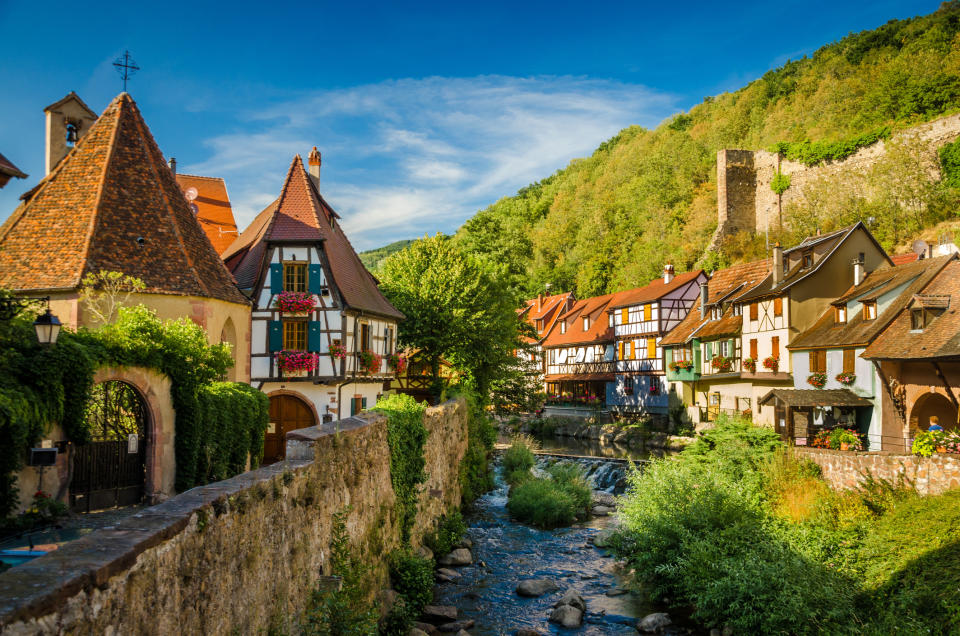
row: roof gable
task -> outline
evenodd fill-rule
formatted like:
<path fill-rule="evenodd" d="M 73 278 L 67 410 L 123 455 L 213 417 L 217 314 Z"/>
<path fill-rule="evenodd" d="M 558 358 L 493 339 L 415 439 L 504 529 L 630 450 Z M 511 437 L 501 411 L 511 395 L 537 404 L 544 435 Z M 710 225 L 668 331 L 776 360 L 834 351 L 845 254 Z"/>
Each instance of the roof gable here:
<path fill-rule="evenodd" d="M 703 270 L 699 269 L 674 276 L 669 283 L 665 283 L 663 277 L 655 279 L 646 286 L 618 292 L 616 301 L 610 305 L 610 309 L 616 309 L 657 300 L 695 280 L 703 274 Z"/>
<path fill-rule="evenodd" d="M 102 270 L 118 271 L 143 279 L 148 293 L 191 295 L 241 303 L 247 303 L 188 206 L 134 101 L 125 92 L 116 97 L 67 156 L 34 188 L 0 230 L 0 286 L 16 290 L 65 290 L 77 288 L 85 274 Z"/>
<path fill-rule="evenodd" d="M 237 227 L 225 183 L 222 178 L 209 177 L 177 173 L 175 179 L 185 193 L 192 187 L 196 190 L 198 196 L 190 202 L 197 207 L 196 217 L 202 228 L 219 254 L 224 252 L 237 238 Z"/>

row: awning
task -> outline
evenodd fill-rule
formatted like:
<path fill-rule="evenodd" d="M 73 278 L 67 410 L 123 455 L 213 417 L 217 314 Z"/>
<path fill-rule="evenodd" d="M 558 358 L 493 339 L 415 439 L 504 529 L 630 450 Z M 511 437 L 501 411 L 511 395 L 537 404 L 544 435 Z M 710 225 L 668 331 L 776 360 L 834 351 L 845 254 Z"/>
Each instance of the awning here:
<path fill-rule="evenodd" d="M 549 382 L 566 381 L 615 381 L 615 375 L 611 373 L 609 374 L 593 373 L 595 374 L 585 374 L 545 375 L 545 381 Z"/>
<path fill-rule="evenodd" d="M 772 389 L 758 401 L 760 405 L 782 405 L 792 407 L 844 407 L 873 406 L 870 401 L 855 394 L 847 389 L 814 389 L 810 390 L 792 389 Z"/>

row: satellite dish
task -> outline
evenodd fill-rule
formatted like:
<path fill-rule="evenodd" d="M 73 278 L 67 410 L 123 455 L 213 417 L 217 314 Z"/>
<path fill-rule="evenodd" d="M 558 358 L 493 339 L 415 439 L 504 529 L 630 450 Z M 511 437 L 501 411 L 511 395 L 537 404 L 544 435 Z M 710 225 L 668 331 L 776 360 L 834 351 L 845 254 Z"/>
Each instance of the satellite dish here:
<path fill-rule="evenodd" d="M 913 252 L 921 258 L 927 254 L 929 247 L 925 241 L 919 239 L 913 242 L 912 247 Z"/>
<path fill-rule="evenodd" d="M 194 201 L 198 196 L 198 190 L 194 187 L 190 187 L 184 192 L 185 198 L 189 201 Z"/>

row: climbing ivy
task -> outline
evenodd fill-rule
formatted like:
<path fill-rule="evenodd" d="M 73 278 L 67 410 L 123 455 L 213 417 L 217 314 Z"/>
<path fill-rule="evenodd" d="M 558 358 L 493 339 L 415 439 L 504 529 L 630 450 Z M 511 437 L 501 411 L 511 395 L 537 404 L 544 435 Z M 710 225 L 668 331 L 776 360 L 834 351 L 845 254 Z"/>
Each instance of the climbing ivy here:
<path fill-rule="evenodd" d="M 809 166 L 817 165 L 825 161 L 835 161 L 844 159 L 852 155 L 860 149 L 873 144 L 880 140 L 889 138 L 891 134 L 891 129 L 888 125 L 857 136 L 831 142 L 825 141 L 812 142 L 808 140 L 797 142 L 779 142 L 768 149 L 772 152 L 776 152 L 787 159 L 799 162 Z"/>
<path fill-rule="evenodd" d="M 30 312 L 9 321 L 0 321 L 0 517 L 7 517 L 18 505 L 15 472 L 22 467 L 27 451 L 55 422 L 59 422 L 67 439 L 80 444 L 90 439 L 85 424 L 85 406 L 96 368 L 107 365 L 148 367 L 171 378 L 171 393 L 176 416 L 175 439 L 176 466 L 175 486 L 179 491 L 243 471 L 248 450 L 255 467 L 259 462 L 268 415 L 265 396 L 254 396 L 255 390 L 247 386 L 229 383 L 214 383 L 232 364 L 228 345 L 209 345 L 204 330 L 187 318 L 163 321 L 145 306 L 120 308 L 116 321 L 96 330 L 62 331 L 55 347 L 43 348 L 35 340 Z"/>
<path fill-rule="evenodd" d="M 426 404 L 417 402 L 413 397 L 403 394 L 391 394 L 380 400 L 374 410 L 383 413 L 388 419 L 387 434 L 390 456 L 390 470 L 392 486 L 396 496 L 398 517 L 402 543 L 407 544 L 410 538 L 410 532 L 415 521 L 419 491 L 418 486 L 426 481 L 424 447 L 428 433 L 423 421 Z"/>
<path fill-rule="evenodd" d="M 781 196 L 791 185 L 791 179 L 789 174 L 783 174 L 779 169 L 771 181 L 770 186 L 772 191 Z"/>
<path fill-rule="evenodd" d="M 960 188 L 960 140 L 943 145 L 938 151 L 941 166 L 942 180 L 943 185 L 953 188 Z"/>

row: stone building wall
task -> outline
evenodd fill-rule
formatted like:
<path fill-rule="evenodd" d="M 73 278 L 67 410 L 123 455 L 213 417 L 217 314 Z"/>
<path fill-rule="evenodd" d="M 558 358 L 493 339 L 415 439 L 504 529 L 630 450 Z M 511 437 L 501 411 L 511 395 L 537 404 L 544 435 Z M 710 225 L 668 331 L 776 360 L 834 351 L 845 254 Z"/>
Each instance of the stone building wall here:
<path fill-rule="evenodd" d="M 914 485 L 920 494 L 939 494 L 960 486 L 960 456 L 949 454 L 936 454 L 929 458 L 885 452 L 857 452 L 812 448 L 796 447 L 795 451 L 798 457 L 811 460 L 821 466 L 823 477 L 835 488 L 847 489 L 856 487 L 868 473 L 874 477 L 896 482 L 901 477 Z"/>
<path fill-rule="evenodd" d="M 290 634 L 320 574 L 329 574 L 329 549 L 333 514 L 348 509 L 346 525 L 361 562 L 372 565 L 376 584 L 383 588 L 389 581 L 384 557 L 399 544 L 394 495 L 390 481 L 386 418 L 378 414 L 366 413 L 340 421 L 291 433 L 288 437 L 288 460 L 186 492 L 0 575 L 0 632 L 7 634 L 256 634 L 272 630 Z M 424 420 L 429 432 L 424 455 L 430 478 L 422 492 L 412 540 L 416 548 L 439 514 L 460 503 L 458 468 L 467 445 L 467 408 L 461 400 L 428 409 Z"/>
<path fill-rule="evenodd" d="M 718 151 L 717 163 L 718 205 L 718 227 L 711 246 L 713 250 L 722 238 L 743 231 L 763 232 L 780 224 L 780 209 L 777 195 L 769 187 L 778 170 L 791 178 L 790 187 L 783 193 L 781 204 L 784 210 L 789 204 L 803 201 L 804 191 L 820 181 L 843 179 L 845 183 L 855 184 L 856 180 L 848 177 L 867 174 L 885 154 L 887 144 L 882 140 L 856 152 L 845 160 L 807 166 L 802 163 L 779 159 L 778 154 L 763 150 L 756 151 L 725 149 Z M 924 163 L 931 171 L 940 173 L 936 152 L 939 147 L 960 137 L 960 114 L 954 114 L 898 132 L 895 138 L 913 137 L 921 140 L 926 149 Z"/>

